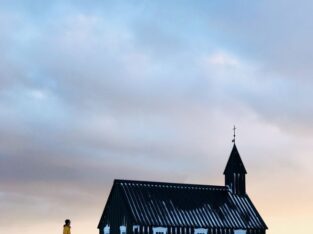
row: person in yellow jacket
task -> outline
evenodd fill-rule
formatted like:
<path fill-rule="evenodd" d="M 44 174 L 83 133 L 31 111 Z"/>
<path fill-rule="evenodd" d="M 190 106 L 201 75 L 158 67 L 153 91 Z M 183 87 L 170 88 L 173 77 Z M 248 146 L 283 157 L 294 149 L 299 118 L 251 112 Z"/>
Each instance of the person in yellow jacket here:
<path fill-rule="evenodd" d="M 71 225 L 70 227 L 71 222 L 68 218 L 67 220 L 66 218 L 65 223 L 63 227 L 63 234 L 71 234 L 71 229 L 70 231 L 71 227 Z"/>

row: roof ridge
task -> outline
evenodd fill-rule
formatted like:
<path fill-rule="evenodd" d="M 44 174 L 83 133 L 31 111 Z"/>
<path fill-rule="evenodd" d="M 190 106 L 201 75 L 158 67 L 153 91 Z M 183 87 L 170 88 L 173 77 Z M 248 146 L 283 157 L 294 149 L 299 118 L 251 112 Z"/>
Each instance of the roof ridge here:
<path fill-rule="evenodd" d="M 175 187 L 173 186 L 182 187 L 191 187 L 208 188 L 213 188 L 223 190 L 227 190 L 229 189 L 225 186 L 217 185 L 211 185 L 197 184 L 179 183 L 168 182 L 150 181 L 133 180 L 119 179 L 115 179 L 114 181 L 114 185 L 116 183 L 126 183 L 143 184 L 157 186 L 159 185 L 164 186 L 168 186 Z"/>

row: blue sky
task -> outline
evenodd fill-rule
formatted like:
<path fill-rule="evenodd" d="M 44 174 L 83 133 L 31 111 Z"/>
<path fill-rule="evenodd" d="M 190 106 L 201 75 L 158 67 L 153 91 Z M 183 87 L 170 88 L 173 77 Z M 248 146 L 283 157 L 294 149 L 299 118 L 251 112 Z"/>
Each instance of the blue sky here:
<path fill-rule="evenodd" d="M 0 1 L 0 229 L 0 233 L 34 233 L 44 229 L 47 234 L 58 232 L 65 218 L 73 219 L 73 233 L 97 233 L 96 226 L 114 178 L 119 178 L 212 184 L 223 184 L 222 173 L 231 149 L 232 128 L 235 123 L 238 128 L 237 146 L 248 171 L 248 192 L 270 227 L 269 233 L 307 232 L 310 228 L 313 190 L 308 186 L 313 178 L 311 166 L 313 149 L 312 68 L 312 3 L 308 1 L 299 2 L 285 1 L 104 1 L 13 1 Z"/>

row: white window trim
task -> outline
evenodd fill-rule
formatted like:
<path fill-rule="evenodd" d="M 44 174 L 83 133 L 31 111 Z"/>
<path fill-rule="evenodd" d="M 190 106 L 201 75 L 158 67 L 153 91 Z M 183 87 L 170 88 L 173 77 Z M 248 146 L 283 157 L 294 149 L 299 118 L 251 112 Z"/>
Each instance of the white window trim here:
<path fill-rule="evenodd" d="M 126 226 L 122 225 L 120 227 L 120 234 L 126 234 Z"/>
<path fill-rule="evenodd" d="M 194 234 L 207 234 L 208 233 L 208 229 L 202 228 L 197 228 L 195 229 L 194 230 Z"/>
<path fill-rule="evenodd" d="M 104 234 L 110 234 L 110 226 L 108 224 L 104 227 L 103 232 L 104 230 Z"/>
<path fill-rule="evenodd" d="M 133 225 L 133 231 L 134 233 L 137 229 L 139 231 L 140 226 L 138 225 Z"/>
<path fill-rule="evenodd" d="M 152 228 L 153 230 L 153 234 L 159 233 L 160 232 L 164 234 L 167 234 L 167 228 L 165 227 L 154 227 Z"/>

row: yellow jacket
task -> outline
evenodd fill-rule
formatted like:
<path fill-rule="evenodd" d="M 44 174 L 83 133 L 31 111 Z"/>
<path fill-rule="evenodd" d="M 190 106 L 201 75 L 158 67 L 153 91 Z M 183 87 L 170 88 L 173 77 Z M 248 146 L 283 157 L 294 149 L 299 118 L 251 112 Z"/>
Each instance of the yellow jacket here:
<path fill-rule="evenodd" d="M 71 234 L 70 227 L 71 226 L 64 226 L 63 230 L 63 234 Z"/>

